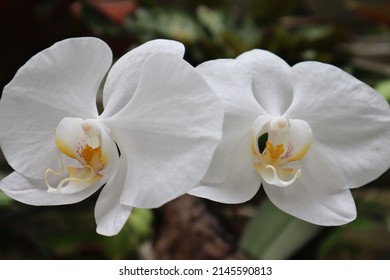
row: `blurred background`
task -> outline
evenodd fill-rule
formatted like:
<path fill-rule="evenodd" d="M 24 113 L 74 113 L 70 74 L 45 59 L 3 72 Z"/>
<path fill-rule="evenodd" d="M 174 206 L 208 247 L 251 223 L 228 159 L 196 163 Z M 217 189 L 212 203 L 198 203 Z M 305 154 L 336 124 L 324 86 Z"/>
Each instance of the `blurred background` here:
<path fill-rule="evenodd" d="M 195 66 L 209 59 L 235 57 L 243 52 L 256 48 L 266 49 L 280 56 L 292 65 L 303 60 L 316 60 L 336 65 L 373 87 L 390 100 L 390 0 L 232 0 L 190 1 L 162 0 L 0 0 L 0 89 L 4 87 L 27 60 L 36 53 L 65 38 L 81 36 L 96 36 L 108 42 L 116 59 L 132 48 L 152 39 L 163 38 L 178 40 L 186 45 L 185 59 Z M 112 238 L 96 235 L 93 211 L 97 194 L 78 204 L 56 207 L 33 207 L 8 199 L 0 190 L 0 259 L 390 259 L 390 171 L 373 182 L 353 191 L 358 210 L 358 218 L 350 224 L 339 227 L 319 227 L 296 219 L 276 209 L 261 191 L 247 203 L 236 205 L 225 205 L 185 195 L 156 210 L 136 209 L 120 234 Z M 2 178 L 12 171 L 2 158 L 0 171 Z"/>

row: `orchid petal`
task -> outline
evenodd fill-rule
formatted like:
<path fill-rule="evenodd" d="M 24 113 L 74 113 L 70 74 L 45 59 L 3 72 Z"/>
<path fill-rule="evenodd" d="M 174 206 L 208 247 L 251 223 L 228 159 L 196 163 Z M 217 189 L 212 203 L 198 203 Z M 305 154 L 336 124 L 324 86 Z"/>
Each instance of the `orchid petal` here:
<path fill-rule="evenodd" d="M 131 99 L 136 91 L 143 63 L 152 55 L 158 53 L 169 53 L 182 58 L 184 54 L 184 46 L 179 42 L 170 40 L 157 39 L 148 42 L 132 50 L 120 58 L 112 67 L 107 77 L 103 93 L 103 100 L 104 110 L 101 117 L 107 118 L 120 111 Z"/>
<path fill-rule="evenodd" d="M 199 182 L 206 172 L 216 147 L 221 137 L 223 114 L 222 107 L 219 100 L 207 84 L 191 65 L 175 55 L 159 53 L 146 60 L 143 66 L 137 90 L 131 101 L 118 113 L 111 118 L 105 120 L 106 125 L 111 128 L 113 136 L 121 151 L 127 155 L 128 173 L 125 183 L 126 187 L 121 198 L 121 203 L 140 208 L 150 208 L 157 207 L 187 192 Z"/>
<path fill-rule="evenodd" d="M 28 177 L 42 180 L 46 169 L 58 160 L 55 156 L 54 136 L 57 125 L 62 118 L 75 116 L 85 118 L 93 118 L 97 116 L 96 101 L 96 93 L 103 77 L 111 64 L 112 55 L 110 49 L 103 41 L 93 38 L 78 38 L 65 40 L 57 43 L 51 47 L 37 54 L 18 70 L 14 78 L 4 89 L 0 105 L 0 127 L 2 131 L 0 138 L 4 154 L 9 163 L 15 170 Z"/>
<path fill-rule="evenodd" d="M 292 71 L 292 76 L 294 83 L 294 102 L 286 114 L 287 117 L 305 119 L 309 123 L 316 141 L 322 145 L 330 157 L 330 165 L 337 166 L 348 179 L 348 183 L 343 188 L 353 188 L 361 186 L 377 178 L 390 167 L 390 108 L 385 99 L 380 96 L 371 88 L 340 69 L 331 65 L 315 62 L 304 62 L 293 66 Z"/>
<path fill-rule="evenodd" d="M 218 96 L 221 98 L 223 104 L 225 116 L 224 115 L 223 137 L 215 152 L 213 159 L 208 171 L 203 180 L 208 183 L 216 184 L 221 183 L 226 179 L 229 171 L 230 161 L 230 157 L 236 148 L 241 138 L 251 130 L 253 122 L 259 114 L 266 114 L 254 98 L 251 87 L 251 83 L 252 75 L 235 60 L 229 59 L 221 59 L 203 63 L 196 68 Z"/>
<path fill-rule="evenodd" d="M 93 184 L 84 190 L 76 193 L 66 194 L 48 192 L 45 184 L 45 180 L 30 179 L 21 175 L 17 172 L 13 172 L 2 180 L 0 183 L 0 189 L 10 197 L 18 201 L 26 204 L 38 206 L 55 205 L 60 205 L 76 203 L 83 200 L 91 195 L 99 189 L 108 179 L 105 177 Z"/>
<path fill-rule="evenodd" d="M 309 150 L 311 146 L 313 139 L 313 134 L 311 128 L 306 121 L 301 120 L 289 119 L 290 126 L 289 131 L 289 137 L 290 145 L 295 148 L 292 152 L 291 156 L 286 157 L 285 161 L 289 162 L 296 161 L 302 159 Z"/>
<path fill-rule="evenodd" d="M 338 165 L 332 165 L 324 151 L 318 145 L 314 144 L 313 145 L 306 157 L 300 178 L 291 185 L 283 188 L 276 187 L 263 182 L 263 186 L 268 196 L 273 203 L 282 210 L 298 218 L 318 225 L 331 226 L 341 225 L 350 222 L 356 218 L 356 207 L 352 196 L 350 190 L 342 188 L 349 179 L 344 176 Z"/>
<path fill-rule="evenodd" d="M 110 179 L 102 190 L 96 203 L 95 210 L 95 216 L 97 227 L 97 233 L 108 236 L 116 235 L 122 229 L 128 218 L 133 208 L 129 206 L 120 203 L 120 198 L 123 192 L 126 179 L 127 168 L 126 157 L 122 155 L 117 172 Z"/>
<path fill-rule="evenodd" d="M 252 83 L 251 83 L 253 94 L 260 105 L 269 115 L 282 115 L 288 108 L 291 104 L 293 97 L 293 89 L 291 85 L 291 76 L 290 78 L 291 67 L 283 60 L 277 56 L 267 51 L 261 50 L 254 50 L 243 53 L 242 55 L 238 56 L 236 60 L 246 66 L 252 72 Z"/>
<path fill-rule="evenodd" d="M 261 178 L 253 166 L 253 162 L 251 154 L 250 143 L 250 132 L 241 139 L 229 158 L 227 167 L 228 169 L 228 174 L 224 181 L 219 183 L 212 183 L 203 179 L 200 183 L 200 185 L 192 189 L 188 192 L 189 194 L 223 203 L 241 203 L 249 200 L 256 194 L 260 187 L 261 182 Z"/>

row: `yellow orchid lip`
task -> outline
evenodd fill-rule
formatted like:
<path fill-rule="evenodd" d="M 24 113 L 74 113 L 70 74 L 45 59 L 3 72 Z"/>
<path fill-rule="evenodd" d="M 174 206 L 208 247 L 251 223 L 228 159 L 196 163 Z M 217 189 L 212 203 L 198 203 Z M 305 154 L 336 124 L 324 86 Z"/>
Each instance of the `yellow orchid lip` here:
<path fill-rule="evenodd" d="M 59 124 L 56 132 L 55 143 L 61 154 L 73 159 L 77 161 L 79 166 L 67 166 L 66 171 L 61 156 L 60 157 L 61 168 L 58 172 L 48 168 L 45 173 L 45 179 L 48 192 L 59 193 L 73 193 L 81 191 L 87 188 L 102 178 L 101 172 L 107 167 L 108 163 L 107 154 L 103 149 L 100 129 L 98 125 L 91 122 L 83 121 L 82 119 L 64 118 Z M 52 187 L 49 183 L 49 174 L 60 175 L 66 172 L 68 176 L 61 180 L 56 187 Z"/>
<path fill-rule="evenodd" d="M 252 155 L 254 160 L 253 165 L 265 182 L 275 186 L 284 187 L 292 184 L 298 179 L 302 172 L 300 167 L 304 158 L 310 149 L 312 142 L 312 132 L 309 125 L 305 121 L 288 119 L 282 116 L 278 117 L 268 118 L 261 116 L 256 119 L 252 129 L 251 146 Z M 266 142 L 260 146 L 259 139 Z"/>

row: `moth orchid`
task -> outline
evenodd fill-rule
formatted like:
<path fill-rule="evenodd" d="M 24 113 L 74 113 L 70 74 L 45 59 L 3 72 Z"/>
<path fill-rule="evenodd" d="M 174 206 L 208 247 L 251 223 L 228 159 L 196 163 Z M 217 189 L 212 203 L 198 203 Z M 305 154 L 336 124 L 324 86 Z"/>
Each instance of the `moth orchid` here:
<path fill-rule="evenodd" d="M 217 148 L 209 170 L 199 186 L 190 191 L 191 194 L 226 203 L 240 203 L 248 200 L 254 196 L 262 185 L 269 199 L 282 210 L 305 221 L 321 225 L 342 225 L 356 218 L 356 208 L 350 189 L 359 187 L 375 179 L 390 167 L 390 111 L 388 103 L 370 87 L 337 67 L 318 62 L 303 62 L 290 67 L 284 60 L 269 52 L 262 50 L 252 50 L 241 55 L 235 59 L 222 59 L 205 62 L 197 67 L 199 71 L 222 100 L 225 112 L 222 141 Z"/>
<path fill-rule="evenodd" d="M 95 213 L 98 234 L 115 235 L 120 231 L 134 207 L 145 208 L 155 208 L 185 193 L 200 181 L 206 172 L 213 153 L 221 137 L 223 114 L 221 102 L 194 67 L 183 60 L 184 47 L 180 42 L 165 40 L 150 41 L 132 50 L 119 59 L 108 72 L 112 62 L 111 49 L 98 38 L 73 38 L 59 42 L 37 54 L 21 67 L 11 82 L 4 88 L 0 105 L 0 139 L 3 152 L 9 164 L 15 171 L 1 181 L 0 188 L 9 196 L 21 202 L 33 205 L 55 205 L 76 203 L 88 197 L 104 185 L 96 202 Z M 103 80 L 103 111 L 100 116 L 97 108 L 96 97 Z"/>

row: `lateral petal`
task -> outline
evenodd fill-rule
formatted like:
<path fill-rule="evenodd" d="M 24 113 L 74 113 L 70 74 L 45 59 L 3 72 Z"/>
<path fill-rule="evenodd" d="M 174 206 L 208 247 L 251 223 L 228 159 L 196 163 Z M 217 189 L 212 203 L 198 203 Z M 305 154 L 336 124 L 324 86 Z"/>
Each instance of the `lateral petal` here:
<path fill-rule="evenodd" d="M 200 197 L 203 197 L 215 201 L 223 203 L 240 203 L 245 202 L 252 198 L 256 194 L 260 187 L 261 183 L 261 178 L 254 167 L 251 153 L 250 142 L 250 132 L 241 138 L 238 144 L 233 152 L 230 156 L 226 164 L 228 169 L 227 176 L 222 182 L 216 183 L 207 181 L 206 178 L 202 180 L 198 186 L 190 190 L 189 194 Z"/>
<path fill-rule="evenodd" d="M 223 137 L 216 150 L 211 164 L 208 171 L 203 180 L 209 184 L 218 184 L 223 182 L 228 175 L 230 165 L 232 160 L 231 157 L 237 147 L 238 143 L 252 128 L 252 124 L 258 115 L 266 114 L 262 107 L 258 103 L 254 97 L 251 84 L 252 78 L 252 74 L 248 71 L 248 67 L 244 66 L 233 59 L 219 59 L 206 62 L 196 67 L 196 68 L 214 91 L 221 99 L 224 109 Z"/>
<path fill-rule="evenodd" d="M 110 127 L 120 150 L 127 154 L 128 173 L 123 194 L 121 198 L 121 203 L 140 208 L 152 208 L 157 207 L 187 192 L 199 182 L 206 172 L 216 147 L 221 137 L 223 114 L 221 103 L 204 80 L 194 68 L 178 56 L 160 53 L 153 56 L 144 63 L 137 90 L 131 101 L 118 113 L 111 118 L 105 120 L 106 124 Z"/>
<path fill-rule="evenodd" d="M 294 66 L 291 71 L 294 83 L 294 100 L 292 105 L 286 113 L 289 117 L 307 120 L 313 132 L 315 139 L 330 156 L 330 165 L 337 166 L 344 176 L 349 178 L 348 188 L 359 187 L 377 178 L 390 167 L 390 107 L 385 99 L 368 86 L 347 73 L 336 67 L 318 62 L 304 62 Z"/>

